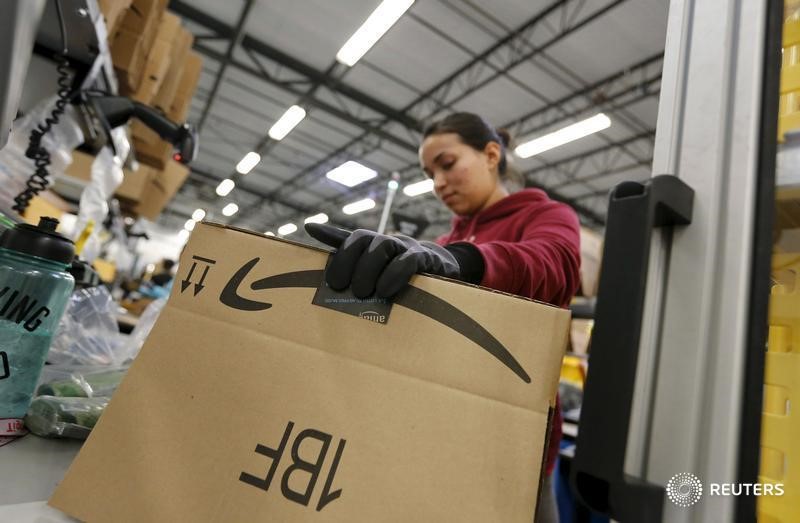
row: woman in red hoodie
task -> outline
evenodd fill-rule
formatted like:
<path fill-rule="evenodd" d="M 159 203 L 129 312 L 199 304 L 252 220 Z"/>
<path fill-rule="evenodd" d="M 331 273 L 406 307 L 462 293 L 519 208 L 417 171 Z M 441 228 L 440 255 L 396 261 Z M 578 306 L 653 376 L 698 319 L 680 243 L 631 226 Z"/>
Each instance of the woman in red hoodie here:
<path fill-rule="evenodd" d="M 509 173 L 507 160 L 508 134 L 491 126 L 478 116 L 470 113 L 455 113 L 426 127 L 419 152 L 422 169 L 433 180 L 435 194 L 455 215 L 451 231 L 438 239 L 436 243 L 416 240 L 402 235 L 385 235 L 361 229 L 344 236 L 340 231 L 325 225 L 309 224 L 305 228 L 314 238 L 338 248 L 326 272 L 327 284 L 340 291 L 348 286 L 357 297 L 391 297 L 405 286 L 413 274 L 424 272 L 449 277 L 564 307 L 568 306 L 579 285 L 579 221 L 574 211 L 566 205 L 549 199 L 542 190 L 526 189 L 511 194 L 506 183 Z M 536 520 L 543 522 L 558 521 L 551 477 L 561 438 L 561 415 L 557 404 L 552 426 L 546 466 L 546 476 Z"/>

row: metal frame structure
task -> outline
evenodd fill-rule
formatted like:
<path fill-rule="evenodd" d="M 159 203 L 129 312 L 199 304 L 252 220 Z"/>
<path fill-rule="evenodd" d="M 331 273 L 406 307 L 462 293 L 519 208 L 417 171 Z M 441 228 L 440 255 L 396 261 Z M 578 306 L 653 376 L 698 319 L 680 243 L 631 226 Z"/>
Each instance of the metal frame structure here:
<path fill-rule="evenodd" d="M 556 0 L 511 31 L 495 19 L 491 22 L 507 32 L 481 53 L 469 53 L 470 59 L 434 86 L 421 93 L 403 108 L 395 109 L 344 82 L 349 69 L 334 62 L 324 70 L 319 70 L 249 35 L 244 31 L 249 10 L 246 3 L 234 28 L 179 0 L 172 0 L 169 8 L 206 31 L 195 43 L 195 49 L 220 64 L 203 111 L 206 116 L 217 97 L 227 67 L 233 67 L 293 95 L 311 111 L 320 110 L 364 130 L 339 148 L 316 144 L 316 148 L 328 151 L 324 157 L 297 171 L 293 177 L 242 208 L 232 223 L 239 223 L 268 206 L 288 208 L 290 212 L 278 215 L 270 225 L 300 219 L 307 209 L 291 196 L 299 188 L 318 199 L 317 211 L 327 212 L 335 223 L 342 225 L 347 220 L 337 207 L 354 196 L 346 195 L 331 199 L 308 187 L 308 182 L 343 161 L 375 151 L 406 151 L 415 156 L 422 124 L 452 109 L 455 104 L 501 75 L 543 104 L 543 108 L 517 118 L 505 126 L 518 135 L 529 134 L 597 108 L 614 112 L 616 120 L 632 131 L 652 135 L 652 130 L 624 110 L 626 104 L 657 95 L 660 76 L 661 54 L 653 55 L 589 86 L 574 73 L 546 54 L 549 48 L 624 4 L 626 0 L 610 0 L 601 5 L 583 0 Z M 598 163 L 602 168 L 599 172 L 611 175 L 625 167 L 616 153 L 628 158 L 628 165 L 646 165 L 652 154 L 631 151 L 624 142 L 604 138 L 611 152 L 591 158 L 582 157 L 571 163 L 563 161 L 539 166 L 524 173 L 528 185 L 545 188 L 555 198 L 573 205 L 588 226 L 603 227 L 604 200 L 593 186 L 586 184 L 588 192 L 576 200 L 553 191 L 551 183 L 556 178 L 560 188 L 567 181 L 581 181 L 575 176 L 584 163 Z M 548 68 L 562 85 L 575 89 L 570 95 L 557 100 L 550 99 L 515 78 L 512 69 L 526 60 Z M 467 8 L 491 21 L 491 15 L 470 1 L 464 6 L 445 2 L 455 13 L 489 33 L 486 27 L 469 16 Z M 388 176 L 381 176 L 372 182 L 358 187 L 358 191 L 380 197 Z M 285 147 L 264 135 L 256 140 L 252 149 L 265 156 L 275 146 Z M 415 178 L 418 171 L 417 161 L 409 161 L 399 172 L 402 183 Z M 225 55 L 211 48 L 208 40 L 226 40 L 229 44 Z M 428 198 L 422 197 L 415 201 L 404 201 L 399 207 L 413 210 Z M 247 54 L 250 64 L 235 58 L 232 50 L 238 46 Z M 413 13 L 413 7 L 407 16 L 432 31 L 436 29 Z M 437 213 L 433 220 L 441 226 L 449 221 L 446 212 Z M 372 69 L 399 82 L 403 81 L 364 61 Z M 232 172 L 228 175 L 240 186 L 244 177 Z"/>

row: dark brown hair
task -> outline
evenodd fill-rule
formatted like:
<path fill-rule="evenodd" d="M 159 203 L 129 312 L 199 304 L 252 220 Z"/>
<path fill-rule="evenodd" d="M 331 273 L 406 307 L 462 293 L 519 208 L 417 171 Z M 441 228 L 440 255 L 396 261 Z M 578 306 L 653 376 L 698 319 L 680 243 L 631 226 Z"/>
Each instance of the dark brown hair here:
<path fill-rule="evenodd" d="M 498 171 L 501 178 L 505 181 L 519 182 L 518 174 L 509 168 L 506 156 L 507 150 L 511 143 L 510 133 L 504 129 L 497 129 L 475 113 L 460 112 L 451 114 L 428 125 L 423 131 L 423 139 L 431 135 L 454 133 L 458 135 L 463 143 L 481 152 L 489 142 L 497 142 L 501 147 L 501 156 L 498 165 Z"/>

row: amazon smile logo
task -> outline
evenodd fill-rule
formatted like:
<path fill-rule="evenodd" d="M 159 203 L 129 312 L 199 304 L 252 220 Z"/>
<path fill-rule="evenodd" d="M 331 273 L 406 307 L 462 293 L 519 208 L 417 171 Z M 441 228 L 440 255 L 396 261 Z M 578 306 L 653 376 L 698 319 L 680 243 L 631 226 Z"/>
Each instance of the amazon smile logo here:
<path fill-rule="evenodd" d="M 526 383 L 531 383 L 531 378 L 517 360 L 495 337 L 469 316 L 444 300 L 427 292 L 408 285 L 405 290 L 395 297 L 394 304 L 414 311 L 449 328 L 473 342 L 493 356 Z M 260 258 L 256 257 L 244 264 L 230 279 L 222 290 L 219 299 L 223 305 L 242 311 L 263 311 L 272 307 L 272 303 L 244 298 L 238 292 L 244 280 L 259 262 Z M 323 270 L 306 270 L 279 274 L 256 280 L 249 287 L 254 291 L 283 288 L 318 288 L 323 279 Z M 365 319 L 377 320 L 374 316 Z"/>

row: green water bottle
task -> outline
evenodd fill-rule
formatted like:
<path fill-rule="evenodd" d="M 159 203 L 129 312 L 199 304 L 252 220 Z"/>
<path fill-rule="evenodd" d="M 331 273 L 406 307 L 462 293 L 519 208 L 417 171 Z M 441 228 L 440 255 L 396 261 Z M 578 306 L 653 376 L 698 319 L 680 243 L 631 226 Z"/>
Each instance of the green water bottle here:
<path fill-rule="evenodd" d="M 48 352 L 51 342 L 74 286 L 74 279 L 67 271 L 74 256 L 74 243 L 56 232 L 58 220 L 42 217 L 38 225 L 19 224 L 3 232 L 0 238 L 0 421 L 21 419 L 25 415 Z"/>

